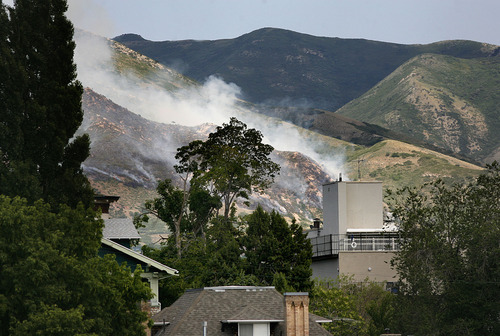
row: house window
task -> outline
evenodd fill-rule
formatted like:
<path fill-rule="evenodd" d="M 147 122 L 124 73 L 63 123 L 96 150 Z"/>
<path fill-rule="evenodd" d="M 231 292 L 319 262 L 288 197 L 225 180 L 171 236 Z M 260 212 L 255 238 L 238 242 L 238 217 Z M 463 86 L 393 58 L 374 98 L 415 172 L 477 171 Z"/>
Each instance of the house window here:
<path fill-rule="evenodd" d="M 270 327 L 269 323 L 239 323 L 238 326 L 238 336 L 270 336 Z"/>
<path fill-rule="evenodd" d="M 239 324 L 239 331 L 238 335 L 241 336 L 253 336 L 253 324 Z"/>

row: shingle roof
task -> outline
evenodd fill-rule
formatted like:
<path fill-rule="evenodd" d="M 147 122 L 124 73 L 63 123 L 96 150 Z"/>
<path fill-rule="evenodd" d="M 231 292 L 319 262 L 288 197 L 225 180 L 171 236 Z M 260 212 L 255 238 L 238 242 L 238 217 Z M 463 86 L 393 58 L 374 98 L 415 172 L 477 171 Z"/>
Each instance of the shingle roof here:
<path fill-rule="evenodd" d="M 207 322 L 207 335 L 233 335 L 238 322 L 247 321 L 259 321 L 271 323 L 275 334 L 285 330 L 285 312 L 284 297 L 272 287 L 236 286 L 229 286 L 225 287 L 212 287 L 187 291 L 172 305 L 164 309 L 153 317 L 155 322 L 165 321 L 171 323 L 156 335 L 167 336 L 203 335 L 203 322 Z M 318 316 L 312 315 L 309 328 L 310 336 L 332 335 L 315 322 Z"/>
<path fill-rule="evenodd" d="M 246 321 L 251 321 L 272 322 L 283 322 L 283 319 L 277 316 L 277 314 L 270 315 L 266 312 L 262 310 L 252 306 L 244 306 L 243 308 L 238 310 L 235 314 L 226 320 L 221 321 L 224 323 L 236 323 Z"/>
<path fill-rule="evenodd" d="M 134 225 L 132 219 L 126 218 L 115 218 L 111 219 L 104 219 L 103 237 L 109 239 L 140 239 L 140 235 Z"/>

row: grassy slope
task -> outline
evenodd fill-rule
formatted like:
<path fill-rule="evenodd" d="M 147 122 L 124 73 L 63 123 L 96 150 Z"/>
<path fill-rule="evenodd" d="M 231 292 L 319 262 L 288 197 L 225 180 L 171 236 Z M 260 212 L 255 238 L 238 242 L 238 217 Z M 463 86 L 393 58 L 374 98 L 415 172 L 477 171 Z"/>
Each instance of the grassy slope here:
<path fill-rule="evenodd" d="M 383 181 L 385 189 L 395 189 L 406 187 L 418 186 L 437 179 L 441 179 L 448 183 L 459 183 L 476 176 L 481 172 L 482 168 L 466 162 L 431 150 L 392 140 L 386 140 L 368 148 L 357 148 L 353 151 L 348 152 L 347 159 L 351 177 L 356 180 L 358 179 L 358 167 L 362 180 L 372 180 Z"/>
<path fill-rule="evenodd" d="M 500 121 L 498 107 L 500 103 L 500 58 L 464 59 L 441 55 L 425 54 L 411 59 L 359 98 L 349 103 L 336 112 L 352 118 L 386 127 L 401 133 L 405 133 L 437 146 L 481 161 L 498 148 L 500 141 Z"/>
<path fill-rule="evenodd" d="M 197 85 L 197 82 L 141 54 L 128 48 L 122 44 L 114 41 L 110 41 L 112 48 L 116 51 L 113 55 L 113 59 L 115 67 L 115 71 L 123 75 L 130 73 L 136 78 L 141 78 L 145 85 L 151 85 L 160 87 L 169 91 L 174 91 L 180 88 L 186 88 L 190 86 Z"/>

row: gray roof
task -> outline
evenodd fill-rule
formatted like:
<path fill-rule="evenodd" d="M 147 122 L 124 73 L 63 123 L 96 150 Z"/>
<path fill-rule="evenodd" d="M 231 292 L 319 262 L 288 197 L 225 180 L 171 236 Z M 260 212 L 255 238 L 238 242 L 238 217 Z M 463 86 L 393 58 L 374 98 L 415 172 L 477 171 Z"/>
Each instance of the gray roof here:
<path fill-rule="evenodd" d="M 103 237 L 109 239 L 140 239 L 140 235 L 134 225 L 132 219 L 126 218 L 114 218 L 110 219 L 104 219 Z"/>
<path fill-rule="evenodd" d="M 211 287 L 202 289 L 188 290 L 172 305 L 164 309 L 153 317 L 155 322 L 165 322 L 169 323 L 155 335 L 161 336 L 174 335 L 178 336 L 193 335 L 203 335 L 203 322 L 207 322 L 207 336 L 222 335 L 234 335 L 238 322 L 250 321 L 255 322 L 259 321 L 271 323 L 272 335 L 285 334 L 285 307 L 283 295 L 272 287 L 236 286 L 228 286 L 224 287 Z M 309 336 L 316 336 L 331 335 L 315 321 L 320 320 L 325 320 L 311 313 L 310 317 Z"/>

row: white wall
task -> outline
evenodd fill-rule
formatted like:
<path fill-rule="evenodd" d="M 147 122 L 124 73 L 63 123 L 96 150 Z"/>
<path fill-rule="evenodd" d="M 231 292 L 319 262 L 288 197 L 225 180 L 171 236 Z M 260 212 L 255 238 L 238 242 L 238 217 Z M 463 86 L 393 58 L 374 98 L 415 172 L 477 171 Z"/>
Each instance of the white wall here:
<path fill-rule="evenodd" d="M 397 281 L 397 274 L 395 270 L 391 269 L 390 262 L 395 253 L 393 252 L 369 251 L 352 251 L 348 252 L 339 252 L 339 267 L 341 274 L 352 275 L 355 282 L 362 282 L 367 278 L 372 281 L 381 282 L 385 281 L 390 282 Z"/>
<path fill-rule="evenodd" d="M 373 229 L 382 228 L 383 222 L 383 205 L 382 182 L 361 182 L 341 181 L 323 185 L 323 235 L 332 234 L 345 234 L 348 229 Z"/>
<path fill-rule="evenodd" d="M 367 182 L 340 181 L 323 185 L 323 228 L 319 230 L 312 230 L 309 234 L 310 239 L 319 235 L 345 235 L 348 229 L 366 230 L 381 229 L 383 225 L 383 194 L 381 182 Z M 312 264 L 313 278 L 325 279 L 336 279 L 340 273 L 354 276 L 355 281 L 362 281 L 366 278 L 375 281 L 395 281 L 396 272 L 390 269 L 390 263 L 393 253 L 381 251 L 351 251 L 339 252 L 339 259 L 314 260 Z"/>

